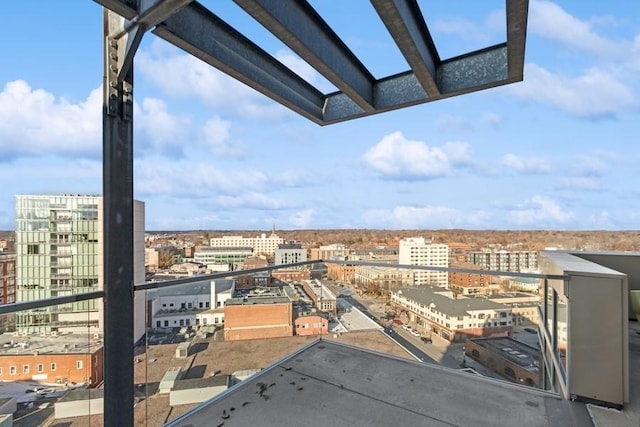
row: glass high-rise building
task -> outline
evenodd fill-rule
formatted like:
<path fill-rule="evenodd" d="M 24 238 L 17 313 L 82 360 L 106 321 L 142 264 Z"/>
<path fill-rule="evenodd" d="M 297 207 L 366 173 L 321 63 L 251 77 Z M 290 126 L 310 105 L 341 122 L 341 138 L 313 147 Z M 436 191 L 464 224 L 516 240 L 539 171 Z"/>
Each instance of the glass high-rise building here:
<path fill-rule="evenodd" d="M 16 301 L 22 302 L 96 291 L 103 289 L 103 242 L 102 197 L 85 195 L 17 195 L 16 200 L 16 220 L 15 239 L 16 261 Z M 73 332 L 103 333 L 103 300 L 97 299 L 49 307 L 45 309 L 18 312 L 16 319 L 16 331 L 28 333 Z M 134 258 L 140 261 L 135 263 L 136 279 L 144 282 L 144 203 L 136 202 L 134 220 Z"/>

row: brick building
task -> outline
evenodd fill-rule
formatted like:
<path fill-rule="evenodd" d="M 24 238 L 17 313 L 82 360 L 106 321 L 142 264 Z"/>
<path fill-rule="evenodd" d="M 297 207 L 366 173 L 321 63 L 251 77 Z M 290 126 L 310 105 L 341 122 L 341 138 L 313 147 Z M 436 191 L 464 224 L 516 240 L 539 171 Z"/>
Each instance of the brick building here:
<path fill-rule="evenodd" d="M 513 382 L 530 386 L 539 387 L 542 383 L 542 370 L 539 369 L 541 358 L 540 352 L 536 349 L 521 342 L 505 337 L 500 338 L 486 338 L 467 340 L 465 344 L 465 355 L 470 357 L 507 379 Z"/>
<path fill-rule="evenodd" d="M 327 275 L 329 279 L 340 282 L 351 283 L 355 283 L 355 275 L 356 267 L 353 265 L 347 265 L 331 263 L 327 263 Z"/>
<path fill-rule="evenodd" d="M 293 335 L 293 310 L 291 300 L 280 292 L 275 292 L 278 288 L 265 291 L 258 289 L 243 296 L 237 296 L 226 301 L 224 309 L 224 336 L 226 341 L 266 338 L 287 337 Z"/>
<path fill-rule="evenodd" d="M 301 316 L 295 319 L 294 323 L 295 331 L 295 335 L 306 336 L 313 336 L 317 335 L 328 334 L 328 327 L 329 321 L 324 317 L 317 315 L 311 315 L 307 316 Z"/>
<path fill-rule="evenodd" d="M 14 337 L 11 341 L 3 337 L 4 341 L 0 350 L 0 381 L 31 381 L 64 384 L 72 382 L 96 386 L 103 381 L 103 347 L 99 341 L 92 340 L 90 336 L 70 335 L 55 337 Z"/>

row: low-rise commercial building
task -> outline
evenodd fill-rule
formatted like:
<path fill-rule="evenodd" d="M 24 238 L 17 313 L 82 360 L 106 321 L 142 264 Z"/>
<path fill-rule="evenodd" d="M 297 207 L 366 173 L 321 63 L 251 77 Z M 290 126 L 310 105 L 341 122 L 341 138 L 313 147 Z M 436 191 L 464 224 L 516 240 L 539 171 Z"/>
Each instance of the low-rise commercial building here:
<path fill-rule="evenodd" d="M 410 286 L 414 284 L 414 272 L 409 270 L 390 267 L 366 266 L 359 265 L 355 267 L 355 283 L 367 291 L 376 293 L 385 294 L 389 292 L 392 288 Z"/>
<path fill-rule="evenodd" d="M 391 304 L 408 322 L 415 323 L 422 332 L 427 332 L 438 335 L 452 342 L 463 342 L 470 337 L 511 336 L 513 321 L 511 307 L 497 303 L 486 298 L 456 296 L 453 292 L 437 287 L 423 286 L 421 287 L 406 287 L 393 290 L 391 294 Z"/>
<path fill-rule="evenodd" d="M 20 333 L 0 335 L 0 381 L 34 381 L 44 383 L 66 384 L 74 382 L 80 384 L 96 385 L 103 381 L 103 348 L 101 340 L 91 335 L 83 334 L 71 334 L 67 333 L 59 335 L 54 331 L 53 335 L 39 336 L 26 336 Z"/>
<path fill-rule="evenodd" d="M 226 341 L 264 338 L 286 337 L 293 335 L 293 309 L 291 299 L 278 287 L 270 287 L 264 288 L 260 287 L 251 290 L 235 291 L 233 297 L 226 300 L 224 308 L 224 335 Z"/>
<path fill-rule="evenodd" d="M 318 280 L 307 280 L 301 283 L 305 292 L 305 293 L 312 299 L 317 309 L 320 311 L 336 314 L 337 310 L 336 297 L 332 291 Z"/>

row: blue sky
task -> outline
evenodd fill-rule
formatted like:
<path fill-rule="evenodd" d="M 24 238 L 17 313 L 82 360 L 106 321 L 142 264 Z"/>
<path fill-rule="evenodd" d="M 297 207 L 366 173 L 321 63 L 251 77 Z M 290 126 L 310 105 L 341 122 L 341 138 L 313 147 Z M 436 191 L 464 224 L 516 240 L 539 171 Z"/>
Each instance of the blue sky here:
<path fill-rule="evenodd" d="M 135 196 L 146 203 L 146 228 L 152 230 L 300 228 L 473 229 L 640 229 L 640 2 L 624 0 L 601 2 L 530 0 L 524 82 L 330 126 L 318 127 L 150 34 L 146 34 L 135 62 Z M 91 0 L 73 1 L 73 7 L 58 8 L 61 2 L 24 1 L 4 4 L 0 40 L 3 55 L 0 76 L 0 229 L 13 229 L 15 194 L 101 193 L 101 147 L 102 9 Z M 504 41 L 504 1 L 492 0 L 480 2 L 419 1 L 442 59 Z M 378 78 L 408 69 L 368 1 L 313 0 L 312 4 Z M 263 48 L 328 93 L 333 87 L 229 1 L 202 2 L 235 27 L 260 40 Z"/>

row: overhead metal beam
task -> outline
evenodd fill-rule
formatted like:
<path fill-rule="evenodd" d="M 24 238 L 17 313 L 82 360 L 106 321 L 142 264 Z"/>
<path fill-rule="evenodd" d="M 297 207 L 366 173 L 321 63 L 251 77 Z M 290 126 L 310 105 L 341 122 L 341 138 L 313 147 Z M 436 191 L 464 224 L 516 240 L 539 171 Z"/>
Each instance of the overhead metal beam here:
<path fill-rule="evenodd" d="M 374 7 L 410 66 L 413 72 L 429 97 L 435 97 L 441 94 L 436 82 L 436 74 L 440 61 L 436 48 L 423 17 L 418 4 L 415 0 L 370 0 Z"/>
<path fill-rule="evenodd" d="M 506 7 L 507 44 L 508 56 L 509 79 L 513 82 L 523 80 L 523 74 L 525 54 L 526 34 L 529 0 L 506 0 Z"/>
<path fill-rule="evenodd" d="M 374 77 L 307 1 L 283 0 L 233 0 L 256 20 L 282 41 L 286 45 L 351 99 L 363 110 L 369 112 L 374 112 L 376 108 L 373 89 Z"/>
<path fill-rule="evenodd" d="M 433 101 L 510 83 L 507 70 L 507 50 L 506 43 L 495 46 L 443 61 L 437 71 L 437 84 L 441 91 L 439 95 L 429 97 L 416 75 L 411 70 L 379 80 L 374 87 L 378 108 L 375 113 L 380 113 Z M 326 96 L 324 112 L 324 124 L 331 124 L 368 115 L 341 93 L 333 93 Z"/>
<path fill-rule="evenodd" d="M 151 32 L 209 64 L 313 121 L 319 124 L 323 124 L 322 112 L 323 94 L 292 71 L 223 21 L 203 6 L 195 2 L 170 17 Z"/>
<path fill-rule="evenodd" d="M 134 19 L 137 14 L 137 0 L 92 0 L 107 9 L 110 10 L 116 14 L 121 16 L 128 20 Z"/>

